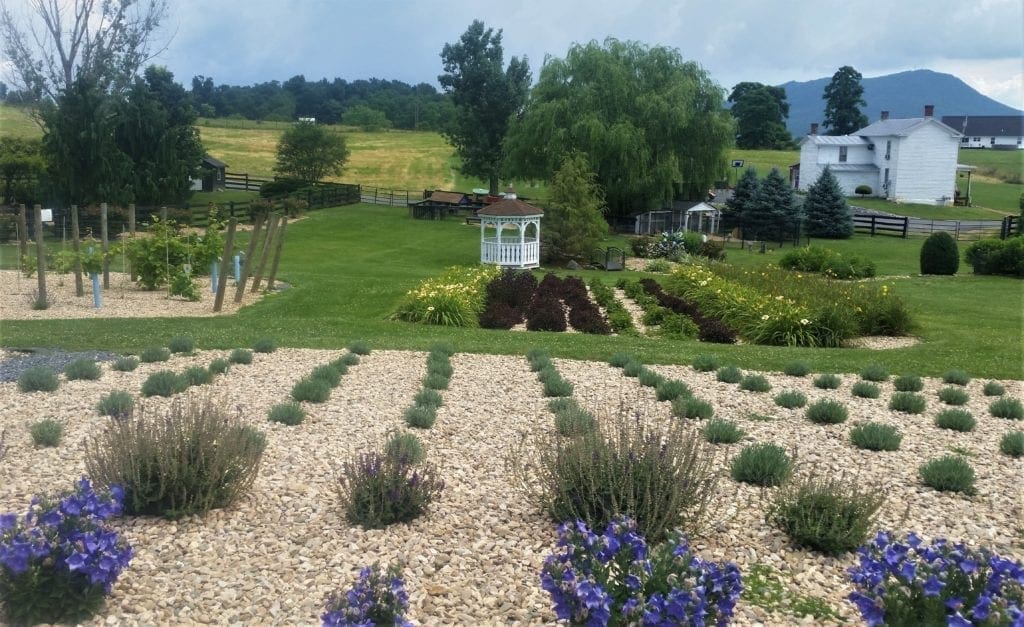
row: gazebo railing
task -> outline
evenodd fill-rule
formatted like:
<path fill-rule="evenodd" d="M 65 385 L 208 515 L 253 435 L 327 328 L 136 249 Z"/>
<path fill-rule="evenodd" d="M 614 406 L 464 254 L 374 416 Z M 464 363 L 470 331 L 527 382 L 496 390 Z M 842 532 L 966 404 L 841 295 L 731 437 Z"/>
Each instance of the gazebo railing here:
<path fill-rule="evenodd" d="M 484 238 L 481 243 L 481 262 L 512 266 L 520 266 L 535 265 L 539 263 L 539 242 L 534 238 L 526 239 L 522 244 L 517 240 L 502 239 L 499 243 L 498 238 Z"/>

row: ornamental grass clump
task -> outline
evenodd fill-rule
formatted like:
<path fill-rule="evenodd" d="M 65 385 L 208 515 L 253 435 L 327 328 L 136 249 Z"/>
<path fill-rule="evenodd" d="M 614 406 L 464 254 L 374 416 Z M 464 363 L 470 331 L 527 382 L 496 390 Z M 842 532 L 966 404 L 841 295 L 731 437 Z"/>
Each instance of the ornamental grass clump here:
<path fill-rule="evenodd" d="M 105 416 L 109 416 L 115 418 L 125 418 L 130 416 L 134 410 L 135 400 L 133 395 L 126 391 L 114 390 L 101 398 L 96 407 L 99 414 Z"/>
<path fill-rule="evenodd" d="M 712 419 L 703 428 L 702 433 L 706 441 L 712 444 L 730 444 L 738 442 L 746 433 L 733 422 L 720 419 Z"/>
<path fill-rule="evenodd" d="M 125 539 L 105 524 L 106 519 L 121 515 L 124 491 L 117 486 L 108 491 L 95 492 L 88 478 L 83 477 L 76 483 L 73 491 L 56 496 L 38 496 L 32 499 L 27 512 L 20 520 L 16 513 L 0 514 L 0 618 L 12 625 L 47 623 L 76 623 L 88 620 L 101 609 L 114 584 L 133 558 L 133 551 Z"/>
<path fill-rule="evenodd" d="M 424 388 L 436 390 L 446 390 L 449 386 L 449 377 L 439 374 L 428 373 L 424 378 L 422 384 Z"/>
<path fill-rule="evenodd" d="M 776 493 L 767 510 L 766 519 L 788 535 L 795 545 L 831 555 L 837 555 L 854 550 L 866 540 L 870 532 L 876 528 L 877 514 L 885 500 L 883 493 L 874 486 L 861 487 L 856 479 L 841 475 L 833 477 L 813 473 L 785 483 Z"/>
<path fill-rule="evenodd" d="M 571 437 L 592 432 L 597 428 L 597 422 L 593 415 L 585 409 L 581 407 L 569 396 L 552 400 L 549 404 L 549 408 L 555 415 L 555 428 L 560 435 Z"/>
<path fill-rule="evenodd" d="M 133 371 L 138 367 L 139 359 L 133 356 L 125 356 L 119 358 L 112 363 L 111 368 L 116 371 L 123 372 L 129 372 Z"/>
<path fill-rule="evenodd" d="M 785 364 L 783 371 L 787 376 L 803 377 L 810 373 L 811 370 L 809 365 L 805 362 L 801 361 L 792 361 Z"/>
<path fill-rule="evenodd" d="M 171 370 L 160 370 L 150 374 L 144 382 L 141 389 L 142 396 L 147 397 L 157 396 L 168 397 L 186 390 L 188 386 L 188 381 L 181 375 Z"/>
<path fill-rule="evenodd" d="M 425 429 L 431 428 L 436 421 L 436 408 L 428 406 L 422 406 L 414 405 L 407 408 L 404 412 L 403 416 L 407 425 L 414 428 Z"/>
<path fill-rule="evenodd" d="M 1001 453 L 1015 458 L 1024 456 L 1024 432 L 1020 431 L 1012 431 L 1003 435 L 1000 441 L 999 448 Z"/>
<path fill-rule="evenodd" d="M 710 372 L 718 370 L 720 363 L 717 357 L 710 355 L 697 355 L 692 362 L 692 366 L 695 371 L 702 372 Z"/>
<path fill-rule="evenodd" d="M 1024 406 L 1019 399 L 1007 397 L 1002 397 L 990 403 L 989 408 L 990 414 L 995 417 L 1016 420 L 1020 420 L 1024 419 Z"/>
<path fill-rule="evenodd" d="M 98 380 L 102 374 L 102 370 L 98 364 L 93 360 L 82 358 L 84 359 L 77 359 L 71 362 L 65 367 L 64 372 L 65 377 L 69 380 Z"/>
<path fill-rule="evenodd" d="M 739 383 L 743 378 L 743 373 L 738 367 L 730 365 L 728 366 L 724 366 L 718 369 L 716 375 L 717 381 L 732 384 Z"/>
<path fill-rule="evenodd" d="M 976 425 L 976 421 L 970 412 L 960 409 L 945 409 L 937 414 L 935 418 L 935 423 L 937 427 L 961 432 L 968 432 L 973 431 Z"/>
<path fill-rule="evenodd" d="M 970 377 L 964 370 L 955 369 L 946 372 L 943 376 L 943 382 L 947 384 L 965 386 L 970 382 Z"/>
<path fill-rule="evenodd" d="M 1002 396 L 1006 391 L 1005 387 L 996 381 L 989 381 L 984 384 L 983 393 L 986 396 Z"/>
<path fill-rule="evenodd" d="M 656 397 L 658 401 L 672 401 L 678 398 L 692 396 L 692 392 L 688 385 L 680 380 L 665 380 L 658 384 L 656 388 Z"/>
<path fill-rule="evenodd" d="M 608 360 L 609 365 L 614 367 L 621 368 L 634 359 L 634 358 L 630 353 L 622 352 L 616 352 Z"/>
<path fill-rule="evenodd" d="M 380 529 L 394 523 L 407 522 L 422 515 L 432 501 L 440 496 L 444 486 L 443 481 L 437 478 L 436 471 L 430 464 L 411 464 L 407 460 L 393 458 L 376 451 L 362 453 L 344 462 L 338 480 L 338 493 L 348 521 L 367 529 Z"/>
<path fill-rule="evenodd" d="M 799 408 L 805 406 L 807 401 L 806 395 L 797 390 L 787 390 L 775 395 L 774 400 L 775 404 L 781 407 L 790 409 L 795 408 Z"/>
<path fill-rule="evenodd" d="M 857 381 L 851 387 L 851 394 L 856 397 L 861 398 L 876 399 L 880 397 L 881 391 L 878 385 L 867 381 Z"/>
<path fill-rule="evenodd" d="M 648 537 L 660 540 L 675 527 L 693 534 L 703 528 L 717 483 L 717 453 L 702 440 L 698 431 L 681 422 L 655 423 L 642 414 L 621 410 L 598 420 L 598 429 L 569 438 L 550 432 L 524 437 L 507 458 L 508 467 L 529 500 L 556 521 L 581 519 L 589 525 L 605 526 L 623 511 L 633 514 L 641 532 Z"/>
<path fill-rule="evenodd" d="M 231 364 L 240 364 L 244 365 L 251 364 L 253 359 L 253 354 L 251 350 L 238 348 L 231 351 L 229 355 L 228 359 Z"/>
<path fill-rule="evenodd" d="M 895 378 L 893 382 L 894 390 L 900 392 L 919 392 L 923 390 L 924 386 L 923 380 L 918 375 L 903 375 Z"/>
<path fill-rule="evenodd" d="M 730 474 L 735 481 L 766 487 L 780 485 L 788 479 L 792 472 L 793 462 L 781 447 L 770 443 L 759 443 L 746 446 L 732 461 L 730 468 Z"/>
<path fill-rule="evenodd" d="M 194 352 L 195 346 L 194 341 L 191 337 L 186 335 L 187 336 L 176 336 L 171 338 L 168 344 L 168 347 L 171 353 L 180 354 L 190 354 Z"/>
<path fill-rule="evenodd" d="M 209 369 L 199 366 L 192 366 L 187 368 L 181 375 L 189 386 L 198 386 L 212 383 L 214 375 Z"/>
<path fill-rule="evenodd" d="M 975 475 L 973 468 L 961 456 L 953 454 L 931 459 L 919 467 L 919 473 L 923 483 L 928 486 L 940 491 L 957 492 L 970 495 L 975 493 L 974 487 Z"/>
<path fill-rule="evenodd" d="M 437 408 L 441 407 L 443 404 L 443 397 L 441 393 L 436 390 L 430 389 L 421 389 L 414 397 L 414 404 L 417 406 Z"/>
<path fill-rule="evenodd" d="M 543 392 L 545 397 L 568 397 L 572 395 L 574 387 L 572 383 L 560 377 L 556 379 L 551 379 L 543 382 Z"/>
<path fill-rule="evenodd" d="M 266 443 L 265 436 L 253 428 L 240 415 L 226 413 L 221 402 L 206 397 L 176 400 L 166 411 L 150 412 L 140 405 L 130 418 L 111 422 L 87 442 L 85 458 L 87 471 L 100 486 L 123 485 L 125 512 L 129 514 L 162 516 L 171 519 L 224 507 L 232 503 L 251 486 L 258 473 Z"/>
<path fill-rule="evenodd" d="M 359 354 L 352 352 L 346 352 L 332 363 L 336 365 L 339 364 L 343 365 L 347 367 L 357 365 L 361 362 L 361 358 Z"/>
<path fill-rule="evenodd" d="M 961 406 L 967 403 L 969 399 L 969 394 L 963 388 L 951 386 L 940 389 L 937 394 L 940 401 L 946 405 Z"/>
<path fill-rule="evenodd" d="M 1024 564 L 993 554 L 988 548 L 977 548 L 939 538 L 929 545 L 911 531 L 904 540 L 885 531 L 879 531 L 871 542 L 857 549 L 858 563 L 847 571 L 855 589 L 848 597 L 868 625 L 1017 625 L 1024 617 Z"/>
<path fill-rule="evenodd" d="M 924 412 L 926 407 L 926 399 L 922 395 L 910 392 L 894 392 L 890 399 L 888 406 L 890 410 L 913 414 L 920 414 Z"/>
<path fill-rule="evenodd" d="M 806 411 L 807 418 L 812 422 L 819 424 L 838 424 L 844 422 L 848 416 L 848 412 L 845 406 L 840 402 L 830 399 L 821 399 L 809 405 Z"/>
<path fill-rule="evenodd" d="M 550 357 L 546 350 L 538 348 L 531 348 L 526 354 L 526 358 L 530 366 L 531 371 L 536 372 L 551 366 L 551 362 Z"/>
<path fill-rule="evenodd" d="M 291 391 L 291 396 L 294 401 L 301 402 L 321 403 L 325 402 L 329 399 L 331 392 L 331 388 L 330 384 L 322 379 L 317 379 L 310 377 L 306 377 L 295 383 Z"/>
<path fill-rule="evenodd" d="M 228 372 L 230 368 L 230 362 L 226 359 L 222 358 L 218 358 L 211 361 L 207 369 L 213 374 L 224 374 Z"/>
<path fill-rule="evenodd" d="M 348 351 L 356 355 L 361 356 L 369 355 L 371 353 L 371 349 L 369 343 L 365 341 L 357 340 L 359 341 L 354 341 L 348 345 Z"/>
<path fill-rule="evenodd" d="M 344 627 L 360 625 L 370 625 L 406 627 L 414 625 L 403 617 L 408 610 L 408 595 L 405 590 L 400 567 L 394 564 L 385 571 L 381 570 L 377 562 L 372 565 L 361 569 L 356 583 L 347 592 L 333 594 L 327 599 L 321 619 L 323 627 Z"/>
<path fill-rule="evenodd" d="M 291 426 L 297 425 L 303 422 L 305 418 L 305 412 L 299 403 L 295 402 L 279 403 L 273 406 L 268 410 L 268 419 L 269 421 Z"/>
<path fill-rule="evenodd" d="M 53 419 L 48 418 L 31 424 L 29 429 L 34 445 L 38 447 L 54 447 L 58 445 L 63 434 L 63 423 Z"/>
<path fill-rule="evenodd" d="M 643 534 L 638 532 L 636 522 L 628 516 L 617 516 L 606 525 L 602 535 L 589 530 L 601 527 L 579 520 L 559 524 L 555 551 L 547 557 L 540 574 L 541 587 L 551 596 L 557 618 L 571 625 L 615 625 L 638 624 L 651 625 L 728 624 L 743 589 L 740 570 L 734 562 L 717 563 L 706 561 L 693 553 L 682 533 L 676 531 L 669 534 L 664 542 L 649 548 Z"/>
<path fill-rule="evenodd" d="M 140 354 L 139 358 L 142 363 L 151 363 L 164 362 L 169 360 L 171 355 L 171 351 L 164 347 L 146 347 Z"/>
<path fill-rule="evenodd" d="M 418 437 L 413 433 L 405 431 L 393 431 L 385 443 L 384 454 L 389 458 L 397 462 L 409 464 L 417 464 L 421 462 L 425 459 L 425 452 L 423 446 Z"/>
<path fill-rule="evenodd" d="M 636 360 L 632 360 L 625 364 L 622 369 L 623 375 L 627 377 L 634 378 L 638 377 L 646 369 L 641 362 Z"/>
<path fill-rule="evenodd" d="M 816 388 L 823 389 L 838 389 L 842 383 L 842 379 L 837 375 L 829 373 L 827 374 L 822 374 L 814 378 L 813 384 Z"/>
<path fill-rule="evenodd" d="M 644 368 L 637 377 L 638 381 L 642 386 L 655 388 L 663 382 L 665 381 L 665 377 L 655 371 L 648 368 Z"/>
<path fill-rule="evenodd" d="M 672 412 L 674 416 L 684 418 L 701 420 L 710 419 L 714 413 L 714 408 L 710 403 L 701 399 L 694 397 L 680 397 L 672 401 Z"/>
<path fill-rule="evenodd" d="M 24 393 L 40 391 L 45 392 L 51 392 L 57 390 L 60 384 L 57 374 L 50 368 L 43 366 L 33 366 L 22 372 L 17 381 L 19 391 Z"/>
<path fill-rule="evenodd" d="M 763 375 L 747 375 L 740 381 L 739 386 L 741 390 L 749 391 L 759 393 L 764 393 L 770 391 L 772 387 L 769 381 Z"/>
<path fill-rule="evenodd" d="M 889 376 L 887 368 L 880 364 L 870 364 L 859 374 L 862 380 L 874 382 L 883 382 L 888 380 Z"/>
<path fill-rule="evenodd" d="M 257 353 L 272 353 L 276 351 L 277 347 L 276 342 L 270 338 L 262 338 L 253 343 L 252 350 Z"/>
<path fill-rule="evenodd" d="M 895 426 L 876 422 L 859 423 L 850 430 L 850 441 L 859 448 L 874 451 L 894 451 L 899 449 L 903 436 Z"/>
<path fill-rule="evenodd" d="M 330 365 L 322 365 L 314 368 L 307 377 L 311 379 L 322 381 L 332 388 L 337 387 L 340 383 L 342 375 L 339 370 Z"/>

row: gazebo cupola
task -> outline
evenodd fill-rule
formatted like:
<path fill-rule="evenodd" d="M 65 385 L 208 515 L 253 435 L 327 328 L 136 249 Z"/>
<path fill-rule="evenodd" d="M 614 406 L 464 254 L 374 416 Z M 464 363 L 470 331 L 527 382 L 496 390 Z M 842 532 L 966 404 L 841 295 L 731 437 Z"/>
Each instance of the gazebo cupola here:
<path fill-rule="evenodd" d="M 518 199 L 510 187 L 504 199 L 480 209 L 476 214 L 480 218 L 481 232 L 481 263 L 513 268 L 533 268 L 539 266 L 540 252 L 540 221 L 543 214 L 543 210 Z"/>

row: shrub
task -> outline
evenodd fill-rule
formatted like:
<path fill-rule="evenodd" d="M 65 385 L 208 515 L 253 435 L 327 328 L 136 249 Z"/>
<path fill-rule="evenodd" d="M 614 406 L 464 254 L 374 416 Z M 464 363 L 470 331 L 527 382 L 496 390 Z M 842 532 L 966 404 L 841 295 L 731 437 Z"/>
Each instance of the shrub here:
<path fill-rule="evenodd" d="M 621 352 L 617 352 L 610 357 L 608 362 L 610 366 L 621 368 L 634 359 L 629 353 Z"/>
<path fill-rule="evenodd" d="M 894 378 L 894 390 L 902 392 L 919 392 L 924 389 L 924 384 L 921 378 L 915 375 L 905 375 Z"/>
<path fill-rule="evenodd" d="M 923 413 L 926 407 L 926 401 L 924 397 L 918 394 L 909 392 L 894 392 L 890 399 L 889 406 L 890 410 L 903 412 L 913 414 L 918 414 Z"/>
<path fill-rule="evenodd" d="M 307 378 L 322 381 L 332 388 L 337 387 L 340 383 L 342 375 L 339 370 L 330 365 L 322 365 L 314 368 L 310 373 Z"/>
<path fill-rule="evenodd" d="M 806 395 L 799 391 L 795 390 L 788 390 L 780 393 L 775 396 L 774 399 L 775 404 L 782 407 L 790 409 L 803 407 L 807 401 Z"/>
<path fill-rule="evenodd" d="M 862 380 L 876 382 L 883 382 L 888 380 L 889 374 L 887 369 L 882 364 L 870 364 L 860 374 Z"/>
<path fill-rule="evenodd" d="M 575 304 L 569 309 L 568 322 L 576 331 L 589 334 L 598 334 L 607 335 L 613 331 L 597 307 L 588 300 L 581 303 Z M 692 336 L 696 336 L 696 328 L 695 328 Z M 663 326 L 662 332 L 667 331 Z"/>
<path fill-rule="evenodd" d="M 310 377 L 306 377 L 295 383 L 291 391 L 291 396 L 295 402 L 300 402 L 323 403 L 329 399 L 331 392 L 331 388 L 330 384 L 322 379 L 315 379 Z"/>
<path fill-rule="evenodd" d="M 122 485 L 125 492 L 125 512 L 135 515 L 160 515 L 171 519 L 227 506 L 248 489 L 257 476 L 266 442 L 265 436 L 209 398 L 176 401 L 165 413 L 150 416 L 140 407 L 130 419 L 112 422 L 89 441 L 86 448 L 86 468 L 97 483 L 106 486 Z"/>
<path fill-rule="evenodd" d="M 743 390 L 762 393 L 770 391 L 772 387 L 771 385 L 765 377 L 761 375 L 745 375 L 738 386 Z"/>
<path fill-rule="evenodd" d="M 627 363 L 623 366 L 623 375 L 629 377 L 638 377 L 645 369 L 642 363 L 634 360 Z"/>
<path fill-rule="evenodd" d="M 414 433 L 403 431 L 393 431 L 385 443 L 384 453 L 386 457 L 398 463 L 411 464 L 417 464 L 422 462 L 425 458 L 425 453 L 423 446 L 418 437 Z"/>
<path fill-rule="evenodd" d="M 190 366 L 180 375 L 185 381 L 188 386 L 197 386 L 212 383 L 214 374 L 209 370 L 200 366 Z"/>
<path fill-rule="evenodd" d="M 83 477 L 75 485 L 74 491 L 53 497 L 45 495 L 34 497 L 21 521 L 15 513 L 0 514 L 0 597 L 3 601 L 0 614 L 6 623 L 14 625 L 49 623 L 82 623 L 98 612 L 124 568 L 128 567 L 133 555 L 132 549 L 119 533 L 104 525 L 105 520 L 121 514 L 123 493 L 119 488 L 108 492 L 95 493 L 88 479 Z"/>
<path fill-rule="evenodd" d="M 565 522 L 559 526 L 556 551 L 545 560 L 541 575 L 541 587 L 550 594 L 559 621 L 567 620 L 578 625 L 632 624 L 631 618 L 643 616 L 645 624 L 677 625 L 713 623 L 727 625 L 742 591 L 741 574 L 735 563 L 712 564 L 694 555 L 680 533 L 671 533 L 665 542 L 649 551 L 644 536 L 637 534 L 636 524 L 630 517 L 618 516 L 609 522 L 603 534 L 591 532 L 585 521 Z"/>
<path fill-rule="evenodd" d="M 821 399 L 809 405 L 806 411 L 806 415 L 809 420 L 818 424 L 838 424 L 844 422 L 848 416 L 847 408 L 840 402 L 830 399 Z"/>
<path fill-rule="evenodd" d="M 414 405 L 437 408 L 443 405 L 443 397 L 439 391 L 431 389 L 421 389 L 414 397 Z"/>
<path fill-rule="evenodd" d="M 709 372 L 718 370 L 719 366 L 719 362 L 718 358 L 712 355 L 698 355 L 693 359 L 692 366 L 697 372 Z"/>
<path fill-rule="evenodd" d="M 63 434 L 63 423 L 52 419 L 45 419 L 31 424 L 29 429 L 33 442 L 35 446 L 50 447 L 54 447 L 58 445 Z"/>
<path fill-rule="evenodd" d="M 231 364 L 241 364 L 246 365 L 252 363 L 253 357 L 252 350 L 238 348 L 240 349 L 233 349 L 229 355 L 228 359 Z"/>
<path fill-rule="evenodd" d="M 164 362 L 169 360 L 171 353 L 167 348 L 161 347 L 146 347 L 140 354 L 139 358 L 142 363 L 149 363 Z"/>
<path fill-rule="evenodd" d="M 648 368 L 644 368 L 637 377 L 640 384 L 646 387 L 651 387 L 655 388 L 665 380 L 664 376 L 661 375 L 655 371 Z"/>
<path fill-rule="evenodd" d="M 959 252 L 956 242 L 948 232 L 938 231 L 926 238 L 920 252 L 920 274 L 943 275 L 955 275 L 959 267 Z"/>
<path fill-rule="evenodd" d="M 168 344 L 168 347 L 171 353 L 177 353 L 190 354 L 194 352 L 195 347 L 194 340 L 189 336 L 176 336 L 171 338 Z"/>
<path fill-rule="evenodd" d="M 721 320 L 706 318 L 701 318 L 699 325 L 699 331 L 698 340 L 711 343 L 732 344 L 737 341 L 737 332 Z"/>
<path fill-rule="evenodd" d="M 362 568 L 357 581 L 354 586 L 343 594 L 332 594 L 325 603 L 325 613 L 320 617 L 324 626 L 370 625 L 403 625 L 412 624 L 405 620 L 404 615 L 408 610 L 408 596 L 405 590 L 399 567 L 393 564 L 386 572 L 381 572 L 378 563 Z"/>
<path fill-rule="evenodd" d="M 975 475 L 972 467 L 959 455 L 947 455 L 939 458 L 933 458 L 919 467 L 919 473 L 924 484 L 937 490 L 964 493 L 969 495 L 974 493 L 974 485 Z"/>
<path fill-rule="evenodd" d="M 25 370 L 19 375 L 17 383 L 20 392 L 33 392 L 37 391 L 50 392 L 57 390 L 60 384 L 58 377 L 54 371 L 44 366 L 35 366 Z"/>
<path fill-rule="evenodd" d="M 857 381 L 851 388 L 851 395 L 862 398 L 876 399 L 880 397 L 881 390 L 876 384 L 866 381 Z"/>
<path fill-rule="evenodd" d="M 183 392 L 188 387 L 188 383 L 184 377 L 173 371 L 169 370 L 162 370 L 152 373 L 144 382 L 141 389 L 141 394 L 145 397 L 157 396 L 168 397 L 172 396 L 177 393 Z"/>
<path fill-rule="evenodd" d="M 737 366 L 722 366 L 717 371 L 716 377 L 718 381 L 726 383 L 739 383 L 743 378 L 743 373 Z"/>
<path fill-rule="evenodd" d="M 410 521 L 422 515 L 433 500 L 439 497 L 443 489 L 443 481 L 437 478 L 435 469 L 429 465 L 413 465 L 401 459 L 395 459 L 374 451 L 360 454 L 353 459 L 344 462 L 338 482 L 338 490 L 348 521 L 367 529 L 380 529 L 394 523 Z"/>
<path fill-rule="evenodd" d="M 656 396 L 658 401 L 671 401 L 682 396 L 692 396 L 691 390 L 684 382 L 677 380 L 664 380 L 656 386 Z"/>
<path fill-rule="evenodd" d="M 362 356 L 369 355 L 371 351 L 370 347 L 368 343 L 364 341 L 355 341 L 349 344 L 348 349 L 351 353 Z"/>
<path fill-rule="evenodd" d="M 899 449 L 902 439 L 902 435 L 896 427 L 886 424 L 874 422 L 865 422 L 857 425 L 851 429 L 850 434 L 851 442 L 858 448 L 875 451 L 894 451 Z"/>
<path fill-rule="evenodd" d="M 305 418 L 305 412 L 298 402 L 288 402 L 273 405 L 268 412 L 268 419 L 269 421 L 291 426 L 297 425 L 303 422 Z"/>
<path fill-rule="evenodd" d="M 863 490 L 853 481 L 843 476 L 835 477 L 815 476 L 813 474 L 787 483 L 775 495 L 768 508 L 766 518 L 789 536 L 797 546 L 814 550 L 830 555 L 837 555 L 854 550 L 867 539 L 869 532 L 875 527 L 878 512 L 885 500 L 883 494 L 873 486 Z"/>
<path fill-rule="evenodd" d="M 230 363 L 227 359 L 221 358 L 214 359 L 209 365 L 208 370 L 213 374 L 225 374 L 230 368 Z"/>
<path fill-rule="evenodd" d="M 572 395 L 573 391 L 573 384 L 561 378 L 548 380 L 543 383 L 544 393 L 544 397 L 567 397 Z"/>
<path fill-rule="evenodd" d="M 713 419 L 706 423 L 702 431 L 702 433 L 706 441 L 713 444 L 730 444 L 738 442 L 746 434 L 734 422 L 718 419 Z"/>
<path fill-rule="evenodd" d="M 576 404 L 572 403 L 558 409 L 557 411 L 553 410 L 555 414 L 555 426 L 558 433 L 563 436 L 576 436 L 593 432 L 597 427 L 597 423 L 592 414 Z M 568 400 L 572 400 L 565 397 Z"/>
<path fill-rule="evenodd" d="M 672 401 L 672 409 L 673 415 L 690 419 L 708 419 L 712 417 L 714 412 L 713 406 L 708 402 L 698 398 L 692 397 L 680 397 Z"/>
<path fill-rule="evenodd" d="M 735 481 L 766 487 L 781 485 L 791 475 L 793 463 L 789 457 L 781 447 L 768 443 L 759 443 L 746 446 L 733 460 L 730 467 L 730 474 Z"/>
<path fill-rule="evenodd" d="M 121 372 L 130 372 L 135 370 L 139 363 L 139 359 L 133 356 L 125 356 L 119 358 L 113 362 L 112 367 L 113 370 Z"/>
<path fill-rule="evenodd" d="M 959 406 L 966 404 L 969 399 L 969 395 L 962 387 L 945 387 L 947 388 L 940 389 L 937 394 L 940 401 L 948 405 Z"/>
<path fill-rule="evenodd" d="M 644 268 L 644 272 L 657 273 L 668 273 L 672 267 L 668 261 L 663 259 L 657 259 L 647 262 Z"/>
<path fill-rule="evenodd" d="M 1014 276 L 1024 276 L 1024 238 L 1012 237 L 1004 240 L 996 239 L 985 239 L 970 244 L 965 251 L 965 260 L 967 264 L 971 265 L 975 274 L 990 274 Z"/>
<path fill-rule="evenodd" d="M 439 359 L 434 359 L 428 358 L 427 365 L 427 373 L 438 375 L 449 378 L 453 375 L 454 370 L 447 357 L 442 357 Z"/>
<path fill-rule="evenodd" d="M 986 396 L 1002 396 L 1006 391 L 1004 386 L 994 381 L 987 381 L 983 388 L 983 394 Z"/>
<path fill-rule="evenodd" d="M 962 432 L 968 432 L 973 430 L 977 424 L 971 413 L 965 410 L 953 409 L 947 409 L 938 413 L 935 418 L 935 423 L 937 427 Z"/>
<path fill-rule="evenodd" d="M 260 338 L 253 345 L 252 350 L 257 353 L 272 353 L 276 351 L 277 347 L 276 343 L 273 339 L 267 338 Z"/>
<path fill-rule="evenodd" d="M 564 332 L 567 328 L 565 312 L 561 302 L 552 296 L 542 296 L 539 292 L 526 311 L 527 320 L 526 325 L 529 331 L 543 331 Z"/>
<path fill-rule="evenodd" d="M 347 352 L 338 358 L 336 361 L 346 366 L 354 366 L 359 364 L 361 360 L 360 355 L 354 352 Z"/>
<path fill-rule="evenodd" d="M 429 357 L 450 357 L 456 354 L 456 350 L 453 344 L 447 341 L 442 341 L 431 345 L 429 349 Z"/>
<path fill-rule="evenodd" d="M 1000 441 L 999 447 L 1001 452 L 1012 457 L 1020 457 L 1024 456 L 1024 431 L 1012 431 L 1003 435 Z"/>
<path fill-rule="evenodd" d="M 125 418 L 130 416 L 133 412 L 135 400 L 132 394 L 126 391 L 115 390 L 102 397 L 96 407 L 99 414 L 116 418 Z"/>
<path fill-rule="evenodd" d="M 810 373 L 810 367 L 806 362 L 800 361 L 792 361 L 785 364 L 783 371 L 787 376 L 802 377 Z"/>
<path fill-rule="evenodd" d="M 989 408 L 990 414 L 995 417 L 1016 420 L 1020 420 L 1024 419 L 1024 407 L 1020 400 L 1008 397 L 1002 397 L 990 403 Z"/>
<path fill-rule="evenodd" d="M 969 375 L 963 370 L 954 369 L 946 372 L 943 376 L 943 383 L 955 385 L 966 386 L 970 381 Z"/>
<path fill-rule="evenodd" d="M 95 362 L 89 359 L 76 359 L 68 364 L 63 371 L 68 380 L 97 380 L 102 376 L 102 371 L 99 365 Z"/>
<path fill-rule="evenodd" d="M 423 387 L 428 389 L 439 390 L 444 390 L 448 389 L 449 383 L 449 378 L 440 374 L 428 374 L 423 380 Z"/>
<path fill-rule="evenodd" d="M 432 427 L 436 420 L 436 408 L 429 406 L 419 406 L 415 405 L 406 409 L 403 416 L 407 425 L 411 427 L 423 429 L 428 429 Z"/>
<path fill-rule="evenodd" d="M 479 324 L 481 328 L 492 329 L 501 329 L 506 330 L 510 329 L 523 321 L 523 313 L 505 302 L 495 301 L 489 301 L 482 312 L 479 317 Z"/>
<path fill-rule="evenodd" d="M 838 375 L 832 374 L 823 374 L 813 379 L 813 384 L 816 388 L 823 389 L 838 389 L 842 383 L 842 379 Z"/>

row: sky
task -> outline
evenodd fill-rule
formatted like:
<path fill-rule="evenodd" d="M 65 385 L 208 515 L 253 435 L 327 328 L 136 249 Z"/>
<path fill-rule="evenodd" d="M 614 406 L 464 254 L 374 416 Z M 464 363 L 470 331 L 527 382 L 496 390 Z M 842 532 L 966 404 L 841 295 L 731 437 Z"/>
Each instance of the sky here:
<path fill-rule="evenodd" d="M 169 0 L 170 12 L 160 35 L 165 47 L 154 61 L 167 66 L 186 87 L 196 74 L 214 78 L 215 83 L 240 85 L 304 75 L 307 80 L 379 78 L 436 84 L 442 69 L 439 53 L 445 43 L 457 41 L 474 18 L 503 31 L 504 57 L 528 57 L 535 81 L 546 56 L 563 57 L 571 45 L 609 37 L 677 48 L 684 59 L 697 61 L 727 91 L 742 80 L 774 84 L 831 76 L 840 66 L 851 65 L 867 78 L 917 68 L 954 74 L 985 95 L 1024 110 L 1024 3 L 1019 0 L 640 0 L 505 0 L 501 2 L 454 0 Z M 5 0 L 16 11 L 31 0 Z"/>

